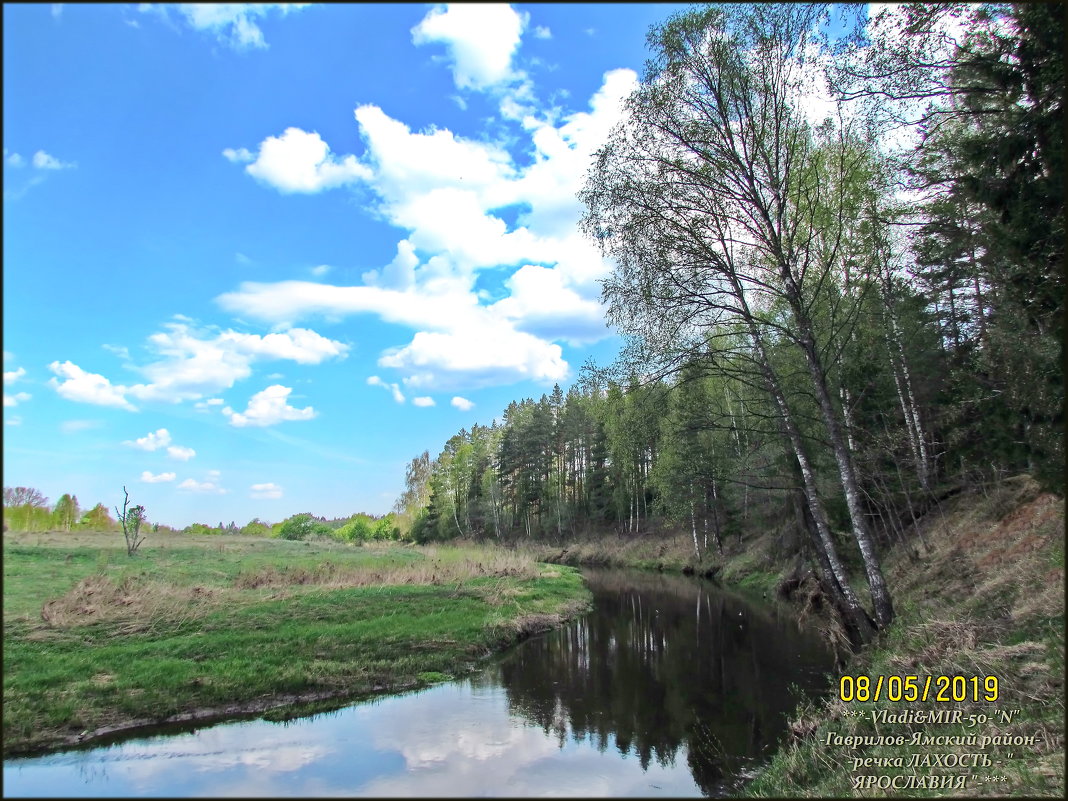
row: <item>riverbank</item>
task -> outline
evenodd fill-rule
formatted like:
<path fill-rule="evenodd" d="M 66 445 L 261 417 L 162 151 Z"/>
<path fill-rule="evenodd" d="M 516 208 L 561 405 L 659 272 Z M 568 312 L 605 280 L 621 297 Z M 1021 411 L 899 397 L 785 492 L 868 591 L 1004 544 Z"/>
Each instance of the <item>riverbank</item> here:
<path fill-rule="evenodd" d="M 993 487 L 972 489 L 945 500 L 884 554 L 884 571 L 895 601 L 897 620 L 877 641 L 848 658 L 839 676 L 918 676 L 921 684 L 927 676 L 998 677 L 998 700 L 937 703 L 844 702 L 834 699 L 800 708 L 791 724 L 792 738 L 742 792 L 755 797 L 930 796 L 952 794 L 1063 797 L 1065 699 L 1064 500 L 1043 492 L 1028 476 L 1018 476 Z M 814 581 L 799 564 L 781 566 L 780 532 L 771 530 L 728 540 L 721 555 L 713 551 L 696 560 L 688 531 L 670 535 L 604 538 L 535 548 L 530 552 L 539 560 L 572 565 L 611 565 L 715 575 L 725 586 L 765 598 L 790 597 L 801 617 L 818 626 L 843 655 L 848 654 L 844 633 L 829 614 Z M 993 738 L 981 749 L 965 740 L 949 746 L 834 745 L 891 734 L 923 738 L 977 734 Z M 886 723 L 886 714 L 934 709 L 960 710 L 961 724 L 922 723 L 911 715 L 906 723 Z M 991 765 L 953 768 L 922 759 L 934 753 L 952 765 L 972 751 L 990 756 Z M 965 777 L 963 787 L 926 787 L 914 777 Z M 862 599 L 868 594 L 859 565 L 853 564 L 854 586 Z M 990 720 L 969 728 L 969 716 L 986 714 Z M 869 787 L 853 786 L 865 776 L 874 776 Z M 913 753 L 919 754 L 917 766 L 907 767 Z"/>
<path fill-rule="evenodd" d="M 369 694 L 421 686 L 472 670 L 480 659 L 532 633 L 554 626 L 588 607 L 589 596 L 576 569 L 538 564 L 527 556 L 492 548 L 364 546 L 240 537 L 151 536 L 134 558 L 113 533 L 4 534 L 4 756 L 103 740 L 136 729 L 171 723 L 208 721 L 271 710 L 279 717 L 295 704 L 338 705 Z"/>
<path fill-rule="evenodd" d="M 792 739 L 744 791 L 750 797 L 964 796 L 1064 796 L 1065 662 L 1064 501 L 1039 490 L 1031 478 L 1022 475 L 985 492 L 975 491 L 955 497 L 920 522 L 920 530 L 908 543 L 918 551 L 914 559 L 903 544 L 886 554 L 884 566 L 897 611 L 897 621 L 878 641 L 854 656 L 843 672 L 847 676 L 880 676 L 918 676 L 920 688 L 928 676 L 966 677 L 968 700 L 937 703 L 839 700 L 837 692 L 828 701 L 801 709 L 791 725 Z M 960 723 L 928 723 L 912 712 L 960 711 Z M 988 702 L 985 677 L 998 677 L 997 700 Z M 980 701 L 972 699 L 972 676 L 979 676 Z M 891 744 L 889 738 L 904 735 L 905 745 Z M 969 740 L 973 734 L 990 740 Z"/>

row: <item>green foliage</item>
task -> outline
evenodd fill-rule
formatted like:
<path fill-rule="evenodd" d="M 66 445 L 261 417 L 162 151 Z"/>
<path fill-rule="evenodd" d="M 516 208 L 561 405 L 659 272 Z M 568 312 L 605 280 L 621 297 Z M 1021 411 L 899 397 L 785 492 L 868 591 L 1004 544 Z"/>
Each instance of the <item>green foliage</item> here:
<path fill-rule="evenodd" d="M 55 527 L 61 530 L 69 531 L 77 524 L 81 517 L 81 511 L 78 504 L 77 497 L 65 493 L 57 502 L 53 510 L 53 519 Z"/>
<path fill-rule="evenodd" d="M 271 530 L 270 526 L 262 521 L 258 518 L 254 518 L 242 528 L 240 533 L 247 536 L 259 536 L 263 537 L 270 536 Z"/>
<path fill-rule="evenodd" d="M 290 517 L 283 521 L 279 529 L 279 535 L 282 539 L 291 540 L 304 540 L 314 532 L 317 521 L 311 514 L 301 513 Z"/>
<path fill-rule="evenodd" d="M 118 522 L 111 517 L 108 509 L 102 503 L 98 503 L 82 517 L 81 524 L 82 528 L 93 530 L 110 531 L 115 530 L 118 526 Z"/>

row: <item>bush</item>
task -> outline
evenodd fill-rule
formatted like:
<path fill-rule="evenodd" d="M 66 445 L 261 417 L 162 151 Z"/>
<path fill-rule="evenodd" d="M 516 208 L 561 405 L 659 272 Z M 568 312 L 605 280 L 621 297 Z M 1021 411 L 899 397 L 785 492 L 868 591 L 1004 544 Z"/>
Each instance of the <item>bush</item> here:
<path fill-rule="evenodd" d="M 291 540 L 304 540 L 311 534 L 315 532 L 319 525 L 310 514 L 301 513 L 284 520 L 279 530 L 279 536 L 284 539 Z"/>

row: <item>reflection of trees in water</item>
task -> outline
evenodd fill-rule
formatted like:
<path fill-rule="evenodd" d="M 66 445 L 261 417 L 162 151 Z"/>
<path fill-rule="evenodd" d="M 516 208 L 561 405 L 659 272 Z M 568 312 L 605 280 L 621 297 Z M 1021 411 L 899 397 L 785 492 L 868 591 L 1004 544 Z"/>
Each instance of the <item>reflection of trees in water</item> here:
<path fill-rule="evenodd" d="M 799 632 L 795 623 L 696 581 L 678 577 L 599 571 L 586 576 L 596 600 L 595 611 L 565 628 L 524 644 L 499 666 L 512 711 L 540 725 L 547 735 L 554 733 L 562 748 L 569 734 L 576 741 L 589 738 L 603 752 L 613 738 L 620 754 L 636 753 L 644 770 L 654 758 L 663 766 L 672 765 L 684 744 L 691 773 L 704 792 L 712 792 L 724 779 L 736 775 L 742 766 L 773 748 L 785 730 L 786 716 L 798 702 L 791 685 L 806 691 L 823 690 L 822 672 L 831 668 L 831 657 L 812 636 Z"/>

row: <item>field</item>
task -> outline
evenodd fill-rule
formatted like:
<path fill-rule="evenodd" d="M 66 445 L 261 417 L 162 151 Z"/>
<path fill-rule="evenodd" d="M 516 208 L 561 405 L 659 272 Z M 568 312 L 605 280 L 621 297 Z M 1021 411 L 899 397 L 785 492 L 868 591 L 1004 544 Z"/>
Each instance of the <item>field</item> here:
<path fill-rule="evenodd" d="M 206 720 L 268 710 L 285 715 L 295 702 L 337 703 L 372 693 L 417 686 L 474 669 L 479 659 L 533 631 L 547 629 L 588 606 L 589 596 L 574 568 L 538 564 L 530 557 L 495 548 L 383 546 L 356 547 L 329 542 L 302 542 L 244 537 L 151 536 L 134 557 L 127 556 L 120 534 L 54 533 L 4 533 L 4 754 L 10 755 L 105 738 L 120 731 L 166 722 Z"/>

